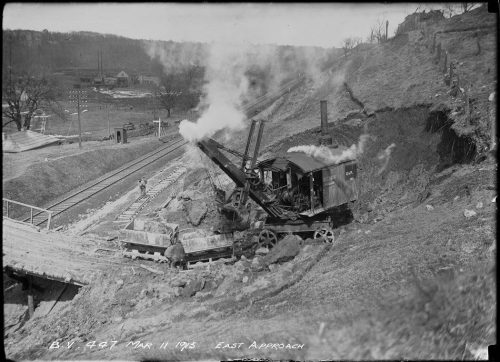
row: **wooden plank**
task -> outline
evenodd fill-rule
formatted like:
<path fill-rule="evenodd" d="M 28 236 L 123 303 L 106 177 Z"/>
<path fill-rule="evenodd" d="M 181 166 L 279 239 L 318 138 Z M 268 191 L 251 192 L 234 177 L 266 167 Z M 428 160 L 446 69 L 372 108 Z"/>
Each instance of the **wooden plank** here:
<path fill-rule="evenodd" d="M 28 287 L 28 297 L 27 295 L 28 301 L 28 305 L 29 317 L 32 318 L 34 313 L 34 306 L 33 293 L 32 282 L 32 278 L 31 275 L 28 279 L 29 286 Z"/>
<path fill-rule="evenodd" d="M 87 284 L 111 267 L 120 266 L 113 256 L 93 254 L 91 250 L 86 250 L 69 236 L 58 233 L 45 233 L 17 227 L 11 223 L 3 222 L 4 229 L 2 237 L 3 241 L 3 265 L 17 271 L 50 279 L 68 282 L 78 285 Z"/>

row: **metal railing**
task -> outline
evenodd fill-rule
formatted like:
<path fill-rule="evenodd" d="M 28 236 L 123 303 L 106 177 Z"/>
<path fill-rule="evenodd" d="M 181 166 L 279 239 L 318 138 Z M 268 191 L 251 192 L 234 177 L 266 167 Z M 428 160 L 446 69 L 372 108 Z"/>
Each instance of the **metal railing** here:
<path fill-rule="evenodd" d="M 33 209 L 39 210 L 39 211 L 48 213 L 47 227 L 46 228 L 48 231 L 50 228 L 51 220 L 53 212 L 49 210 L 30 205 L 21 202 L 15 201 L 9 199 L 3 198 L 3 207 L 4 215 L 8 218 L 10 218 L 9 211 L 10 207 L 10 204 L 20 205 L 21 206 L 26 207 L 30 209 L 30 223 L 33 224 Z"/>

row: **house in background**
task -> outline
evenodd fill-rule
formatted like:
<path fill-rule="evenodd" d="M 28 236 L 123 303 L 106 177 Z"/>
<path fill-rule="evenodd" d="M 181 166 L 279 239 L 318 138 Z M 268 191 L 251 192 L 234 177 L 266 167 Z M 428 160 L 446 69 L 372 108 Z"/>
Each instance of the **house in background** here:
<path fill-rule="evenodd" d="M 84 74 L 80 76 L 80 82 L 86 84 L 92 84 L 92 82 L 93 78 L 91 74 Z"/>
<path fill-rule="evenodd" d="M 159 86 L 160 82 L 160 81 L 159 77 L 153 76 L 139 75 L 139 83 L 142 85 L 154 85 Z"/>
<path fill-rule="evenodd" d="M 96 76 L 98 77 L 94 77 L 93 81 L 93 85 L 96 86 L 100 86 L 104 85 L 104 77 Z"/>
<path fill-rule="evenodd" d="M 116 86 L 118 82 L 118 78 L 114 77 L 105 77 L 104 80 L 104 84 L 107 86 Z"/>
<path fill-rule="evenodd" d="M 131 73 L 130 75 L 129 73 L 130 80 L 130 84 L 139 84 L 139 75 L 136 73 Z"/>
<path fill-rule="evenodd" d="M 116 76 L 117 82 L 117 86 L 122 86 L 127 87 L 129 84 L 130 78 L 128 74 L 124 71 L 122 69 Z"/>

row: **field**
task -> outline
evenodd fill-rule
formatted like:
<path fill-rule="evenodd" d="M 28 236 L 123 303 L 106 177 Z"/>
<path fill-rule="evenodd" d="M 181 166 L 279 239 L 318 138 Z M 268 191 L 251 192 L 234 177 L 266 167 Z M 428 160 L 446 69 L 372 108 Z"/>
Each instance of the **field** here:
<path fill-rule="evenodd" d="M 85 140 L 100 140 L 114 133 L 114 127 L 121 127 L 127 123 L 132 123 L 138 131 L 141 124 L 158 127 L 158 123 L 152 123 L 159 118 L 173 128 L 178 124 L 174 122 L 186 119 L 193 120 L 196 115 L 192 112 L 183 112 L 173 109 L 169 118 L 167 111 L 159 106 L 151 97 L 137 98 L 113 98 L 108 95 L 97 93 L 90 88 L 84 88 L 87 93 L 87 101 L 81 105 L 81 112 L 80 116 L 82 137 Z M 76 102 L 64 98 L 58 100 L 53 106 L 53 110 L 46 109 L 46 114 L 50 115 L 45 127 L 45 134 L 68 137 L 78 135 L 78 119 Z M 139 93 L 148 92 L 148 89 L 122 88 L 113 90 L 128 92 L 133 91 Z M 41 120 L 34 119 L 31 128 L 36 130 L 41 128 Z M 17 130 L 12 122 L 2 130 L 6 132 L 13 132 Z M 137 132 L 128 132 L 132 135 Z"/>

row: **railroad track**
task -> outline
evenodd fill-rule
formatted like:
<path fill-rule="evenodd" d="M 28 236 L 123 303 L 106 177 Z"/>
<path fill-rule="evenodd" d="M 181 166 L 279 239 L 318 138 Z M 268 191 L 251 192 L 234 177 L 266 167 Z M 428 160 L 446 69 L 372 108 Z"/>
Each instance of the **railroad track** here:
<path fill-rule="evenodd" d="M 161 192 L 179 179 L 181 175 L 187 171 L 186 167 L 181 166 L 177 166 L 172 169 L 169 168 L 161 171 L 161 178 L 159 182 L 155 185 L 148 189 L 145 196 L 141 196 L 133 203 L 123 212 L 118 216 L 114 222 L 119 223 L 127 224 L 140 213 L 140 212 L 149 201 L 153 199 Z"/>
<path fill-rule="evenodd" d="M 272 93 L 263 95 L 257 98 L 250 104 L 243 107 L 243 110 L 248 117 L 252 117 L 259 113 L 264 108 L 281 97 L 285 94 L 290 92 L 303 83 L 305 79 L 304 77 L 300 77 L 286 83 L 282 86 L 276 91 Z"/>
<path fill-rule="evenodd" d="M 113 185 L 134 173 L 149 165 L 153 162 L 186 145 L 188 142 L 182 139 L 178 139 L 164 146 L 126 164 L 117 169 L 102 176 L 78 188 L 70 194 L 63 197 L 45 208 L 52 212 L 53 217 L 62 213 Z M 33 214 L 33 224 L 39 226 L 47 222 L 46 213 L 40 213 Z M 29 217 L 23 221 L 30 222 L 31 218 Z"/>
<path fill-rule="evenodd" d="M 134 173 L 160 158 L 187 144 L 183 139 L 178 139 L 172 143 L 157 150 L 151 152 L 135 160 L 130 162 L 115 170 L 102 176 L 97 179 L 78 188 L 69 195 L 63 197 L 45 208 L 52 212 L 53 217 L 66 211 L 76 205 L 88 199 L 94 195 Z M 244 112 L 250 117 L 254 116 L 266 106 L 297 87 L 305 80 L 302 76 L 283 85 L 275 92 L 261 96 L 255 100 L 251 104 L 244 107 Z M 125 218 L 134 217 L 151 197 L 151 195 L 138 199 Z M 33 224 L 39 226 L 43 225 L 49 220 L 42 212 L 33 214 Z M 171 181 L 168 180 L 158 187 L 162 189 Z M 31 222 L 31 217 L 27 217 L 22 221 Z"/>

